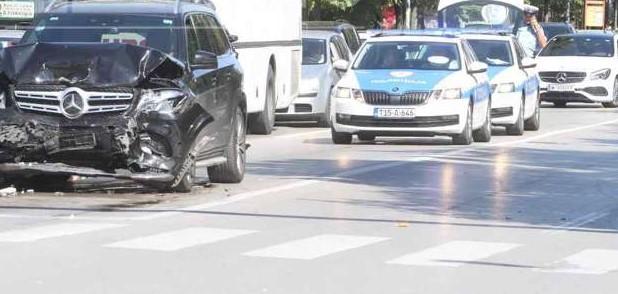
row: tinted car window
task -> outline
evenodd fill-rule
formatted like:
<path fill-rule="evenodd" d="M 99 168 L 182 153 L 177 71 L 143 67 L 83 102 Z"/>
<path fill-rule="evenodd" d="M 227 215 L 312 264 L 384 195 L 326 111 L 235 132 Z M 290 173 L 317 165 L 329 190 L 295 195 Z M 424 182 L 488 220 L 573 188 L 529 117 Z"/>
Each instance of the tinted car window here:
<path fill-rule="evenodd" d="M 579 56 L 602 57 L 612 57 L 614 54 L 614 44 L 612 36 L 559 36 L 554 39 L 548 44 L 546 48 L 541 51 L 540 56 Z"/>
<path fill-rule="evenodd" d="M 198 44 L 199 50 L 208 52 L 217 53 L 217 49 L 214 45 L 216 39 L 214 35 L 214 31 L 211 29 L 211 25 L 208 21 L 205 14 L 193 14 L 191 18 L 195 27 L 196 34 L 198 38 Z"/>
<path fill-rule="evenodd" d="M 188 55 L 189 63 L 193 64 L 193 57 L 194 59 L 196 53 L 199 49 L 199 45 L 197 32 L 192 20 L 190 17 L 186 19 L 185 27 L 187 40 L 187 51 Z"/>
<path fill-rule="evenodd" d="M 405 69 L 428 70 L 448 70 L 452 71 L 461 69 L 460 58 L 456 44 L 449 43 L 427 42 L 376 42 L 374 43 L 368 43 L 364 46 L 357 59 L 354 66 L 355 69 Z"/>
<path fill-rule="evenodd" d="M 303 53 L 302 64 L 305 65 L 324 64 L 326 61 L 326 40 L 305 38 L 303 40 Z"/>
<path fill-rule="evenodd" d="M 470 40 L 468 41 L 475 53 L 478 59 L 482 62 L 484 62 L 491 66 L 513 66 L 513 59 L 508 41 L 479 40 Z"/>
<path fill-rule="evenodd" d="M 344 28 L 342 32 L 347 43 L 349 47 L 352 52 L 356 52 L 359 49 L 360 45 L 357 34 L 353 28 Z"/>
<path fill-rule="evenodd" d="M 347 45 L 346 44 L 345 40 L 338 36 L 335 36 L 334 38 L 334 42 L 337 47 L 339 54 L 340 57 L 345 60 L 348 61 L 350 60 L 350 53 Z"/>
<path fill-rule="evenodd" d="M 543 25 L 543 29 L 548 40 L 558 35 L 567 34 L 573 33 L 573 29 L 567 24 L 561 25 L 557 25 L 553 24 L 551 25 Z"/>
<path fill-rule="evenodd" d="M 48 14 L 40 17 L 32 30 L 25 35 L 21 43 L 35 43 L 39 42 L 52 43 L 121 43 L 154 48 L 173 55 L 177 55 L 176 40 L 177 32 L 172 18 L 145 15 L 101 14 L 73 14 L 69 15 L 61 14 Z"/>
<path fill-rule="evenodd" d="M 213 38 L 212 40 L 214 51 L 217 55 L 222 55 L 228 52 L 230 48 L 228 39 L 227 35 L 225 31 L 216 19 L 212 16 L 208 15 L 206 17 L 208 25 L 208 29 L 211 31 L 209 35 Z"/>

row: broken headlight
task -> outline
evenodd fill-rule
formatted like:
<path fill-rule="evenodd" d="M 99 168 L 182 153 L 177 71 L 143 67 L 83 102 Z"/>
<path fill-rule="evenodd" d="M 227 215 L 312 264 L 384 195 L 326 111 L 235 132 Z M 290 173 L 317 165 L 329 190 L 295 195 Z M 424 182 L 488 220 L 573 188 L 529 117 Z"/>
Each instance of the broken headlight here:
<path fill-rule="evenodd" d="M 157 89 L 155 90 L 143 90 L 141 94 L 141 98 L 137 108 L 138 111 L 149 112 L 172 112 L 183 102 L 187 95 L 183 91 L 176 89 Z"/>

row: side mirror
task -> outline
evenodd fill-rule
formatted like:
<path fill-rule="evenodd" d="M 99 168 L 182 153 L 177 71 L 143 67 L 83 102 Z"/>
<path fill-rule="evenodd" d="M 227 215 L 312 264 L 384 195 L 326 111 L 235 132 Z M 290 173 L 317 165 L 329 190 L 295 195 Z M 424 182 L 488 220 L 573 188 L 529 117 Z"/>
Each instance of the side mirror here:
<path fill-rule="evenodd" d="M 230 43 L 234 43 L 238 41 L 239 39 L 240 38 L 236 35 L 228 35 L 228 38 Z"/>
<path fill-rule="evenodd" d="M 471 74 L 485 73 L 488 69 L 488 65 L 486 63 L 480 62 L 473 62 L 469 67 L 468 72 Z"/>
<path fill-rule="evenodd" d="M 349 62 L 345 60 L 341 59 L 339 60 L 338 60 L 333 63 L 333 67 L 336 71 L 345 72 L 347 71 L 349 66 Z"/>
<path fill-rule="evenodd" d="M 529 68 L 533 68 L 537 66 L 536 60 L 532 58 L 526 57 L 521 60 L 521 68 L 525 69 Z"/>
<path fill-rule="evenodd" d="M 217 69 L 218 67 L 218 62 L 217 55 L 214 53 L 206 51 L 197 51 L 194 56 L 191 66 L 192 68 L 201 69 Z"/>

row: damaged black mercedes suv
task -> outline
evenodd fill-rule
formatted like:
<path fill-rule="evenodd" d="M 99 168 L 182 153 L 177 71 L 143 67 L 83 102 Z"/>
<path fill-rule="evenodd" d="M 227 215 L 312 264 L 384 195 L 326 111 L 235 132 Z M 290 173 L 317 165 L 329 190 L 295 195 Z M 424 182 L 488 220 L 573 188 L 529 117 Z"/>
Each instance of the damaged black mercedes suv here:
<path fill-rule="evenodd" d="M 6 181 L 45 176 L 64 178 L 73 175 L 112 177 L 134 180 L 155 188 L 187 192 L 192 188 L 196 167 L 208 167 L 208 176 L 212 182 L 241 182 L 245 168 L 246 106 L 242 88 L 242 72 L 228 35 L 218 20 L 212 6 L 185 1 L 83 1 L 55 1 L 44 13 L 37 16 L 32 29 L 28 31 L 18 46 L 7 48 L 0 52 L 0 177 Z"/>

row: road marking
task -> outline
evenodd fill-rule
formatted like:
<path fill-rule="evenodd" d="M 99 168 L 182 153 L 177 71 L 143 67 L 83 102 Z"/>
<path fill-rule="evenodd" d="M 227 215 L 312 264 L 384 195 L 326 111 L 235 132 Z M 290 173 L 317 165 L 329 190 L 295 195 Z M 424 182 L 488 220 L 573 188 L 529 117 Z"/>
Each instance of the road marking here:
<path fill-rule="evenodd" d="M 361 247 L 388 240 L 389 238 L 366 236 L 338 235 L 320 235 L 314 237 L 290 242 L 245 253 L 246 256 L 290 259 L 309 260 Z"/>
<path fill-rule="evenodd" d="M 467 241 L 454 241 L 427 249 L 422 251 L 406 255 L 387 262 L 389 264 L 407 265 L 428 266 L 439 266 L 456 267 L 464 265 L 467 263 L 488 258 L 494 255 L 508 251 L 521 246 L 520 244 Z"/>
<path fill-rule="evenodd" d="M 606 274 L 611 272 L 618 271 L 618 250 L 592 249 L 587 249 L 563 259 L 543 269 L 537 270 L 543 272 L 559 273 L 590 274 L 597 275 Z"/>
<path fill-rule="evenodd" d="M 592 212 L 561 224 L 554 229 L 542 231 L 546 234 L 553 235 L 562 234 L 570 230 L 576 229 L 581 227 L 587 224 L 598 220 L 606 217 L 610 215 L 610 212 L 602 211 Z"/>
<path fill-rule="evenodd" d="M 49 225 L 19 230 L 13 230 L 4 232 L 0 232 L 0 242 L 30 242 L 45 239 L 91 232 L 120 227 L 125 225 L 114 224 L 92 223 L 62 223 L 60 224 Z"/>
<path fill-rule="evenodd" d="M 169 232 L 127 240 L 105 245 L 104 247 L 131 249 L 151 250 L 156 251 L 174 251 L 191 247 L 213 243 L 254 233 L 257 231 L 245 230 L 225 229 L 211 228 L 196 227 L 192 228 L 188 228 L 176 231 Z"/>

